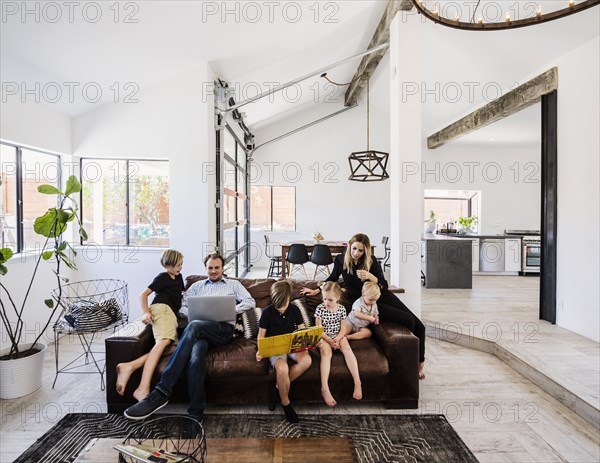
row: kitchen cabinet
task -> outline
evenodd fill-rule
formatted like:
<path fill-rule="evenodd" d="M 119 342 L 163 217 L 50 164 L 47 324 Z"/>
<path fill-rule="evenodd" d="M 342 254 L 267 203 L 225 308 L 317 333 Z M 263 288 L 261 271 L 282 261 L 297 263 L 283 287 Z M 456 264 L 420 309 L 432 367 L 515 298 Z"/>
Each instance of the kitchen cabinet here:
<path fill-rule="evenodd" d="M 473 239 L 472 242 L 472 271 L 474 272 L 478 272 L 479 270 L 480 248 L 480 243 L 479 239 Z"/>
<path fill-rule="evenodd" d="M 520 238 L 506 238 L 505 241 L 505 266 L 504 270 L 507 272 L 521 272 L 521 253 L 522 247 Z"/>

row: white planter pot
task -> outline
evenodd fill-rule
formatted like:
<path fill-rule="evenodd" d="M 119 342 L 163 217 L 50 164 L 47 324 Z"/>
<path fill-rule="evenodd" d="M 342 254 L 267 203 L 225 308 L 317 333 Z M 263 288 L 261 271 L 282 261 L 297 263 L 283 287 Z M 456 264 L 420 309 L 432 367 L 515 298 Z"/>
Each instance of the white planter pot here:
<path fill-rule="evenodd" d="M 433 222 L 425 222 L 424 227 L 424 233 L 434 233 L 436 229 L 436 221 L 431 221 Z"/>
<path fill-rule="evenodd" d="M 41 387 L 44 361 L 47 346 L 39 341 L 36 345 L 41 351 L 27 357 L 14 360 L 0 360 L 0 399 L 11 399 L 21 397 L 31 393 L 35 391 Z M 11 348 L 7 348 L 0 351 L 0 356 L 8 354 Z M 24 344 L 20 350 L 27 350 L 32 344 Z"/>

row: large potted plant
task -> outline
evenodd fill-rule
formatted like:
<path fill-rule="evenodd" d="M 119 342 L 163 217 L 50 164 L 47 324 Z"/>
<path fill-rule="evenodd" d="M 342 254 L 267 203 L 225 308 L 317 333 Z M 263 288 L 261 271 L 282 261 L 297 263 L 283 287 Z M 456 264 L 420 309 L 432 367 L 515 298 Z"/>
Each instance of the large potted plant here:
<path fill-rule="evenodd" d="M 76 200 L 71 196 L 81 192 L 81 184 L 75 176 L 69 176 L 64 192 L 51 185 L 38 185 L 38 193 L 57 196 L 57 206 L 51 208 L 43 215 L 34 220 L 34 231 L 45 238 L 45 243 L 36 259 L 32 275 L 26 283 L 27 289 L 22 300 L 17 304 L 4 282 L 0 279 L 0 312 L 2 323 L 10 342 L 10 346 L 0 352 L 0 398 L 4 399 L 24 396 L 38 389 L 41 385 L 44 357 L 46 345 L 40 341 L 60 306 L 62 294 L 62 284 L 69 280 L 61 274 L 61 265 L 76 270 L 74 259 L 77 253 L 63 237 L 69 223 L 76 220 L 79 225 L 79 234 L 82 240 L 87 240 L 87 235 L 81 224 Z M 48 311 L 42 323 L 42 328 L 34 342 L 26 344 L 22 343 L 24 332 L 24 312 L 34 303 L 28 300 L 42 260 L 51 262 L 53 266 L 52 270 L 57 281 L 56 300 L 49 298 L 44 301 Z M 0 275 L 4 277 L 9 271 L 5 263 L 14 255 L 11 248 L 0 248 Z"/>

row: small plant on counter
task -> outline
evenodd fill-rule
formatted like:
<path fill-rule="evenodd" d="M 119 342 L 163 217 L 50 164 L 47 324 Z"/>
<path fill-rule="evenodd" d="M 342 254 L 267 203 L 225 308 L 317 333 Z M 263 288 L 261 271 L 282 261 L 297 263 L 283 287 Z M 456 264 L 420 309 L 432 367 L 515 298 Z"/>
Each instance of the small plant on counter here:
<path fill-rule="evenodd" d="M 477 223 L 477 216 L 474 215 L 470 217 L 464 217 L 460 216 L 458 219 L 458 222 L 461 227 L 461 230 L 459 230 L 459 233 L 464 234 L 468 233 L 472 233 L 474 231 L 474 227 Z"/>

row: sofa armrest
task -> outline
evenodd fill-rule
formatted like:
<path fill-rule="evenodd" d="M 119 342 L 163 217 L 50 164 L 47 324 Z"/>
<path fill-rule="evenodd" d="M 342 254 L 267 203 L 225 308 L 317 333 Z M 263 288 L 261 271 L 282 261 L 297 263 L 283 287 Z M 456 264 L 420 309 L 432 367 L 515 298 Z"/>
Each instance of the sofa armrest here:
<path fill-rule="evenodd" d="M 384 323 L 373 327 L 373 336 L 383 351 L 388 361 L 389 370 L 388 395 L 388 408 L 414 408 L 418 407 L 419 387 L 418 371 L 419 357 L 419 340 L 406 327 L 393 323 Z"/>
<path fill-rule="evenodd" d="M 119 363 L 128 362 L 140 357 L 151 350 L 154 343 L 151 325 L 145 325 L 139 320 L 118 328 L 115 333 L 105 339 L 106 365 L 106 396 L 108 404 L 122 402 L 125 398 L 117 394 L 116 389 L 117 372 L 116 368 Z"/>

